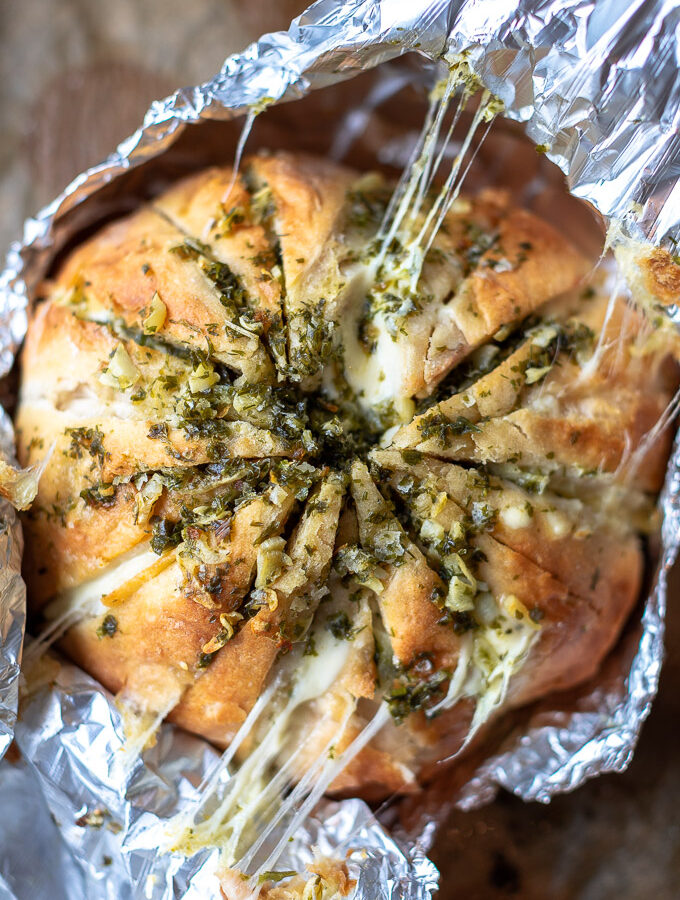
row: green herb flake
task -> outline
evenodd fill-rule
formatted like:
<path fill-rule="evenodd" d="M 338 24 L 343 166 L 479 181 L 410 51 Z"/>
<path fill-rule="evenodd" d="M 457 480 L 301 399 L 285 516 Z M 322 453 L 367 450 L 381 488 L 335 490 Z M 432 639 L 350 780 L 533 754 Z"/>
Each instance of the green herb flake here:
<path fill-rule="evenodd" d="M 110 508 L 116 504 L 116 485 L 109 483 L 102 483 L 89 488 L 84 489 L 80 492 L 80 496 L 88 506 L 97 507 Z"/>
<path fill-rule="evenodd" d="M 174 254 L 183 260 L 196 260 L 201 256 L 209 255 L 210 249 L 206 244 L 192 237 L 187 237 L 183 242 L 170 248 L 170 252 Z"/>
<path fill-rule="evenodd" d="M 421 433 L 423 440 L 436 439 L 443 448 L 448 445 L 452 437 L 465 435 L 479 432 L 480 428 L 465 417 L 460 415 L 451 420 L 446 417 L 440 412 L 433 411 L 425 416 L 418 424 L 418 428 Z"/>
<path fill-rule="evenodd" d="M 401 455 L 404 462 L 408 465 L 417 465 L 422 461 L 423 455 L 420 451 L 413 449 L 406 449 L 401 451 Z"/>
<path fill-rule="evenodd" d="M 353 626 L 346 612 L 342 611 L 335 614 L 329 617 L 326 622 L 326 627 L 337 640 L 345 640 L 352 641 L 358 632 Z"/>
<path fill-rule="evenodd" d="M 105 449 L 103 443 L 104 433 L 96 426 L 93 428 L 79 427 L 75 428 L 67 428 L 65 434 L 71 438 L 70 446 L 66 452 L 69 457 L 76 459 L 81 459 L 85 452 L 102 464 L 109 454 Z"/>
<path fill-rule="evenodd" d="M 262 873 L 258 876 L 258 884 L 264 884 L 268 882 L 279 882 L 283 880 L 297 875 L 299 873 L 292 871 L 269 871 Z"/>
<path fill-rule="evenodd" d="M 212 651 L 214 652 L 207 653 L 201 652 L 198 657 L 197 668 L 200 669 L 204 669 L 208 667 L 213 661 L 218 651 Z"/>
<path fill-rule="evenodd" d="M 160 556 L 168 549 L 178 545 L 182 539 L 182 526 L 181 522 L 176 522 L 156 516 L 151 518 L 152 530 L 151 549 Z"/>
<path fill-rule="evenodd" d="M 106 637 L 111 638 L 115 635 L 118 629 L 118 624 L 117 620 L 112 614 L 106 614 L 96 631 L 96 633 L 99 639 Z"/>
<path fill-rule="evenodd" d="M 444 686 L 450 677 L 450 672 L 441 669 L 436 670 L 429 654 L 423 653 L 408 666 L 402 667 L 397 673 L 390 691 L 386 693 L 384 699 L 392 716 L 397 724 L 401 724 L 412 713 L 421 710 L 426 710 L 444 697 L 445 691 Z"/>

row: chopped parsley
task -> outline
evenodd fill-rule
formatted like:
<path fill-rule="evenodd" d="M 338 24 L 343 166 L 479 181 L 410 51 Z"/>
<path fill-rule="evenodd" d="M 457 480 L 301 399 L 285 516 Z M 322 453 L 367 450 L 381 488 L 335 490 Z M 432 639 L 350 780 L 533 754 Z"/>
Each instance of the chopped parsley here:
<path fill-rule="evenodd" d="M 178 545 L 182 539 L 182 526 L 181 522 L 174 522 L 168 519 L 155 516 L 151 518 L 152 530 L 151 548 L 156 554 L 161 555 L 168 549 Z"/>
<path fill-rule="evenodd" d="M 446 669 L 436 669 L 430 654 L 423 653 L 412 663 L 399 669 L 389 691 L 385 694 L 384 699 L 394 720 L 399 724 L 416 711 L 428 709 L 445 696 L 445 684 L 451 675 Z"/>
<path fill-rule="evenodd" d="M 210 256 L 210 249 L 208 245 L 193 237 L 186 237 L 183 242 L 170 248 L 170 252 L 176 255 L 183 260 L 197 260 L 200 256 Z"/>
<path fill-rule="evenodd" d="M 353 640 L 358 631 L 352 624 L 346 612 L 342 611 L 330 616 L 326 622 L 326 629 L 338 640 Z"/>
<path fill-rule="evenodd" d="M 116 504 L 117 487 L 111 483 L 102 483 L 89 488 L 84 489 L 80 492 L 80 496 L 88 506 L 109 508 Z"/>
<path fill-rule="evenodd" d="M 118 623 L 116 618 L 110 614 L 104 615 L 104 617 L 96 632 L 98 637 L 101 639 L 105 637 L 112 638 L 116 633 L 118 629 Z"/>
<path fill-rule="evenodd" d="M 452 437 L 479 432 L 480 428 L 462 415 L 458 415 L 453 419 L 449 419 L 440 412 L 434 411 L 425 416 L 417 425 L 423 440 L 436 439 L 443 448 L 449 444 Z"/>
<path fill-rule="evenodd" d="M 71 458 L 80 459 L 87 453 L 102 465 L 108 455 L 103 443 L 104 433 L 96 426 L 93 428 L 79 427 L 66 429 L 66 435 L 70 436 L 71 440 L 67 453 Z"/>

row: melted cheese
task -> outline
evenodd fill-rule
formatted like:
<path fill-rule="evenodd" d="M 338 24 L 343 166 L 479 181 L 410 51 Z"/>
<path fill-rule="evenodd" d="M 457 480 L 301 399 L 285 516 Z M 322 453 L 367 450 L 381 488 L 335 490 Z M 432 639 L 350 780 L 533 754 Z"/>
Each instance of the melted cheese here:
<path fill-rule="evenodd" d="M 46 617 L 50 619 L 66 610 L 89 609 L 97 607 L 101 598 L 118 590 L 128 581 L 148 568 L 157 565 L 159 556 L 151 550 L 149 542 L 142 542 L 127 552 L 119 556 L 111 563 L 101 568 L 97 574 L 78 585 L 63 592 L 59 596 L 46 610 Z M 103 606 L 95 611 L 104 612 Z"/>
<path fill-rule="evenodd" d="M 527 618 L 520 620 L 501 614 L 492 627 L 487 627 L 473 637 L 472 662 L 463 691 L 463 696 L 472 696 L 477 700 L 473 719 L 464 746 L 468 744 L 477 731 L 504 702 L 511 678 L 522 666 L 539 632 L 536 626 Z"/>
<path fill-rule="evenodd" d="M 30 644 L 24 655 L 24 664 L 33 665 L 53 643 L 60 639 L 70 627 L 86 619 L 95 617 L 105 612 L 106 608 L 101 602 L 103 597 L 118 590 L 128 581 L 159 561 L 158 555 L 151 551 L 149 543 L 145 542 L 118 557 L 111 563 L 100 570 L 98 574 L 76 586 L 62 592 L 45 610 L 45 616 L 50 622 L 36 640 Z"/>
<path fill-rule="evenodd" d="M 136 762 L 141 752 L 148 747 L 153 745 L 159 729 L 164 720 L 180 700 L 182 691 L 179 685 L 168 684 L 165 696 L 155 698 L 158 707 L 155 711 L 141 710 L 133 697 L 129 697 L 124 690 L 116 697 L 116 703 L 120 713 L 124 732 L 124 743 L 122 749 L 122 759 L 124 768 L 129 770 Z"/>
<path fill-rule="evenodd" d="M 279 858 L 293 835 L 312 811 L 328 788 L 339 774 L 378 733 L 391 718 L 387 705 L 382 703 L 374 716 L 354 739 L 350 745 L 335 760 L 331 757 L 326 758 L 321 774 L 316 777 L 314 787 L 286 826 L 276 845 L 267 858 L 259 863 L 258 869 L 253 877 L 253 881 L 260 872 L 268 870 Z M 270 824 L 268 831 L 261 834 L 256 845 L 250 848 L 248 855 L 244 860 L 251 861 L 257 851 L 264 843 L 274 825 Z M 287 803 L 295 796 L 295 791 L 284 805 L 293 805 Z M 278 819 L 283 817 L 280 809 Z"/>
<path fill-rule="evenodd" d="M 337 758 L 333 752 L 356 708 L 356 699 L 344 694 L 344 712 L 338 721 L 333 719 L 333 727 L 313 763 L 291 791 L 285 795 L 293 774 L 295 762 L 305 748 L 306 739 L 298 740 L 291 748 L 289 737 L 294 731 L 298 710 L 333 689 L 347 664 L 352 648 L 351 642 L 337 639 L 326 628 L 317 628 L 314 633 L 315 655 L 303 656 L 300 649 L 283 658 L 274 682 L 248 718 L 206 784 L 201 786 L 199 802 L 167 824 L 166 837 L 169 849 L 189 854 L 205 846 L 220 846 L 223 864 L 252 873 L 251 886 L 256 886 L 258 874 L 274 866 L 289 840 L 343 768 L 378 732 L 391 717 L 385 704 L 381 705 L 376 715 Z M 255 735 L 255 745 L 237 771 L 225 782 L 228 766 L 248 734 Z M 275 829 L 280 829 L 278 840 L 273 849 L 270 842 Z"/>
<path fill-rule="evenodd" d="M 268 808 L 280 806 L 277 814 L 279 818 L 308 790 L 338 734 L 334 733 L 326 750 L 285 801 L 281 798 L 290 778 L 290 772 L 295 753 L 285 761 L 272 779 L 270 771 L 277 761 L 293 723 L 295 712 L 301 705 L 321 696 L 333 686 L 347 660 L 351 647 L 349 642 L 335 639 L 329 631 L 317 629 L 314 636 L 318 656 L 303 656 L 301 648 L 283 659 L 278 675 L 264 702 L 258 704 L 239 731 L 210 780 L 202 789 L 199 803 L 170 821 L 166 830 L 168 847 L 190 855 L 205 846 L 221 846 L 228 865 L 236 863 L 243 844 L 253 843 L 255 836 L 249 832 Z M 238 748 L 249 735 L 255 733 L 256 744 L 237 771 L 223 788 L 222 782 Z M 217 804 L 206 819 L 197 821 L 203 810 L 217 799 Z M 354 708 L 354 704 L 348 704 L 347 715 L 338 728 L 341 733 Z"/>
<path fill-rule="evenodd" d="M 483 121 L 490 122 L 498 108 L 498 103 L 486 90 L 459 151 L 454 158 L 446 178 L 426 213 L 425 200 L 452 138 L 452 133 L 461 111 L 470 95 L 470 85 L 477 87 L 478 83 L 464 62 L 457 60 L 451 64 L 448 76 L 433 92 L 429 110 L 414 156 L 395 191 L 378 234 L 378 247 L 360 266 L 361 272 L 352 291 L 353 304 L 348 304 L 349 314 L 343 317 L 340 326 L 346 377 L 348 383 L 364 408 L 390 401 L 401 423 L 411 421 L 414 409 L 404 382 L 403 349 L 394 328 L 380 309 L 374 309 L 370 317 L 372 349 L 369 353 L 359 340 L 359 320 L 363 316 L 367 296 L 371 305 L 377 305 L 370 292 L 377 290 L 375 282 L 389 286 L 389 293 L 404 299 L 416 294 L 426 255 L 443 222 L 457 201 L 467 168 L 462 169 L 475 134 Z M 445 117 L 456 91 L 462 85 L 466 85 L 449 129 L 438 153 L 437 146 Z M 416 313 L 431 317 L 433 328 L 439 309 Z M 399 251 L 392 250 L 396 241 Z"/>
<path fill-rule="evenodd" d="M 427 712 L 428 718 L 451 708 L 464 698 L 472 698 L 475 702 L 475 711 L 467 734 L 458 754 L 467 746 L 479 729 L 504 702 L 511 678 L 522 666 L 537 638 L 540 629 L 525 615 L 521 620 L 507 613 L 501 603 L 498 615 L 490 625 L 464 635 L 461 641 L 457 666 L 450 680 L 445 698 Z"/>
<path fill-rule="evenodd" d="M 377 313 L 371 321 L 376 331 L 375 345 L 372 352 L 367 352 L 358 339 L 358 317 L 348 317 L 341 325 L 345 367 L 345 377 L 361 405 L 366 408 L 370 408 L 379 403 L 402 398 L 402 351 L 397 341 L 388 332 L 383 314 Z M 409 420 L 403 416 L 399 416 L 403 423 Z"/>

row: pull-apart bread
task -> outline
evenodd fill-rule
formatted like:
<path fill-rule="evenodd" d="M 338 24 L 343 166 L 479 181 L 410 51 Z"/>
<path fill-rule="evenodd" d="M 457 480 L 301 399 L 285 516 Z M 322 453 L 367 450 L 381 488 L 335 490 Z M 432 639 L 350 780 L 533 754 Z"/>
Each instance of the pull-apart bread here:
<path fill-rule="evenodd" d="M 378 175 L 363 175 L 322 160 L 278 153 L 250 158 L 239 173 L 216 167 L 183 181 L 134 214 L 107 226 L 68 256 L 34 311 L 25 348 L 17 424 L 22 465 L 36 462 L 52 450 L 35 505 L 25 519 L 29 590 L 37 620 L 59 635 L 65 652 L 118 696 L 130 718 L 155 725 L 164 717 L 227 747 L 257 703 L 283 667 L 298 685 L 281 748 L 296 747 L 288 772 L 299 779 L 320 754 L 342 754 L 382 708 L 392 713 L 335 776 L 333 789 L 374 795 L 414 789 L 435 763 L 455 755 L 479 727 L 502 712 L 590 679 L 617 638 L 639 594 L 643 568 L 641 540 L 649 529 L 670 448 L 665 411 L 678 383 L 670 334 L 591 273 L 591 264 L 553 228 L 494 191 L 456 200 L 429 246 L 416 241 L 435 196 L 428 194 L 387 243 L 380 229 L 393 187 Z"/>

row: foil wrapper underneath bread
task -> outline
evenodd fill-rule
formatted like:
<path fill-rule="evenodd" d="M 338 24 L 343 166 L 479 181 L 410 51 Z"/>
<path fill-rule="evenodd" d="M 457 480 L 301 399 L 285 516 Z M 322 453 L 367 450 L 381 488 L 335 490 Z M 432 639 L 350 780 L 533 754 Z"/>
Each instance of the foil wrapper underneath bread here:
<path fill-rule="evenodd" d="M 93 850 L 108 848 L 121 885 L 128 883 L 131 869 L 145 874 L 144 890 L 159 898 L 182 885 L 187 897 L 208 883 L 209 852 L 187 863 L 174 856 L 161 863 L 153 857 L 159 822 L 178 801 L 177 788 L 169 789 L 166 772 L 207 765 L 211 752 L 198 742 L 168 728 L 146 760 L 123 780 L 115 764 L 115 729 L 108 734 L 103 770 L 84 775 L 87 752 L 67 737 L 77 720 L 86 731 L 88 722 L 121 727 L 115 711 L 93 684 L 66 665 L 50 687 L 50 678 L 32 697 L 17 730 L 18 746 L 33 763 L 60 821 L 67 821 L 76 808 L 102 816 L 104 828 L 72 827 L 65 833 L 82 877 L 96 884 L 98 867 Z M 674 518 L 675 481 L 671 471 L 664 500 L 663 544 L 658 580 L 644 614 L 642 632 L 631 626 L 594 684 L 566 698 L 558 710 L 548 704 L 517 728 L 525 737 L 517 743 L 511 735 L 498 735 L 498 752 L 485 762 L 477 761 L 446 785 L 447 803 L 461 797 L 466 804 L 487 798 L 496 782 L 526 797 L 546 798 L 556 790 L 571 787 L 588 775 L 625 765 L 654 691 L 660 662 L 665 573 L 674 555 L 677 530 Z M 226 119 L 260 97 L 251 95 L 255 79 L 245 76 L 254 66 L 270 73 L 272 39 L 262 43 L 258 54 L 229 62 L 211 89 L 184 92 L 151 110 L 144 130 L 121 149 L 120 155 L 65 194 L 61 201 L 28 228 L 22 275 L 10 270 L 4 275 L 13 307 L 14 329 L 7 349 L 22 335 L 22 288 L 39 282 L 56 247 L 85 224 L 124 206 L 128 198 L 143 198 L 150 163 L 161 182 L 179 171 L 172 159 L 172 142 L 179 137 L 177 161 L 188 169 L 224 157 L 225 132 L 210 124 L 201 141 L 188 133 L 178 136 L 172 124 L 215 116 L 216 107 Z M 382 162 L 403 162 L 410 143 L 406 121 L 417 127 L 423 106 L 415 99 L 396 128 L 388 107 L 372 109 L 371 97 L 385 96 L 416 73 L 406 70 L 364 75 L 364 84 L 352 83 L 323 92 L 339 101 L 334 116 L 346 113 L 347 132 L 336 131 L 336 143 L 352 144 L 350 156 L 363 167 L 375 158 L 375 146 L 381 145 Z M 398 878 L 412 882 L 412 896 L 427 896 L 435 876 L 422 857 L 398 853 L 354 801 L 342 801 L 337 809 L 362 833 L 379 875 L 363 895 L 360 874 L 358 896 L 390 896 Z M 314 95 L 299 104 L 272 108 L 255 127 L 255 145 L 329 151 L 328 139 L 309 127 L 301 139 L 295 117 L 313 123 Z M 402 834 L 432 836 L 424 824 L 444 811 L 441 785 L 400 809 Z M 568 207 L 571 202 L 542 164 L 540 175 L 530 163 L 517 193 L 528 186 L 547 208 L 555 198 Z M 437 47 L 452 12 L 449 6 L 420 33 L 425 49 Z M 510 132 L 500 136 L 494 150 L 510 159 L 527 158 L 518 138 Z M 374 128 L 368 140 L 348 125 L 358 108 Z M 340 818 L 325 820 L 314 840 L 335 830 L 342 844 Z M 337 37 L 343 31 L 332 10 L 318 10 Z M 398 438 L 399 450 L 423 451 L 404 433 Z M 455 460 L 426 475 L 440 478 L 455 472 Z M 365 42 L 366 65 L 383 58 Z M 294 79 L 282 65 L 280 84 L 282 93 Z M 54 768 L 49 754 L 58 752 L 67 766 Z M 386 470 L 396 462 L 385 449 L 382 464 Z M 105 185 L 114 173 L 120 174 L 115 191 Z M 144 168 L 126 172 L 128 159 Z M 222 106 L 228 84 L 232 106 Z M 293 51 L 290 41 L 282 40 L 278 46 Z M 570 728 L 564 729 L 564 712 L 569 712 Z M 478 176 L 488 181 L 489 165 Z M 179 792 L 192 789 L 182 779 Z M 583 230 L 577 226 L 578 239 L 583 244 Z M 126 834 L 124 850 L 118 833 Z M 597 229 L 587 226 L 596 241 Z M 654 478 L 652 466 L 643 471 Z M 298 41 L 304 32 L 291 32 Z M 575 222 L 582 213 L 574 210 Z"/>

